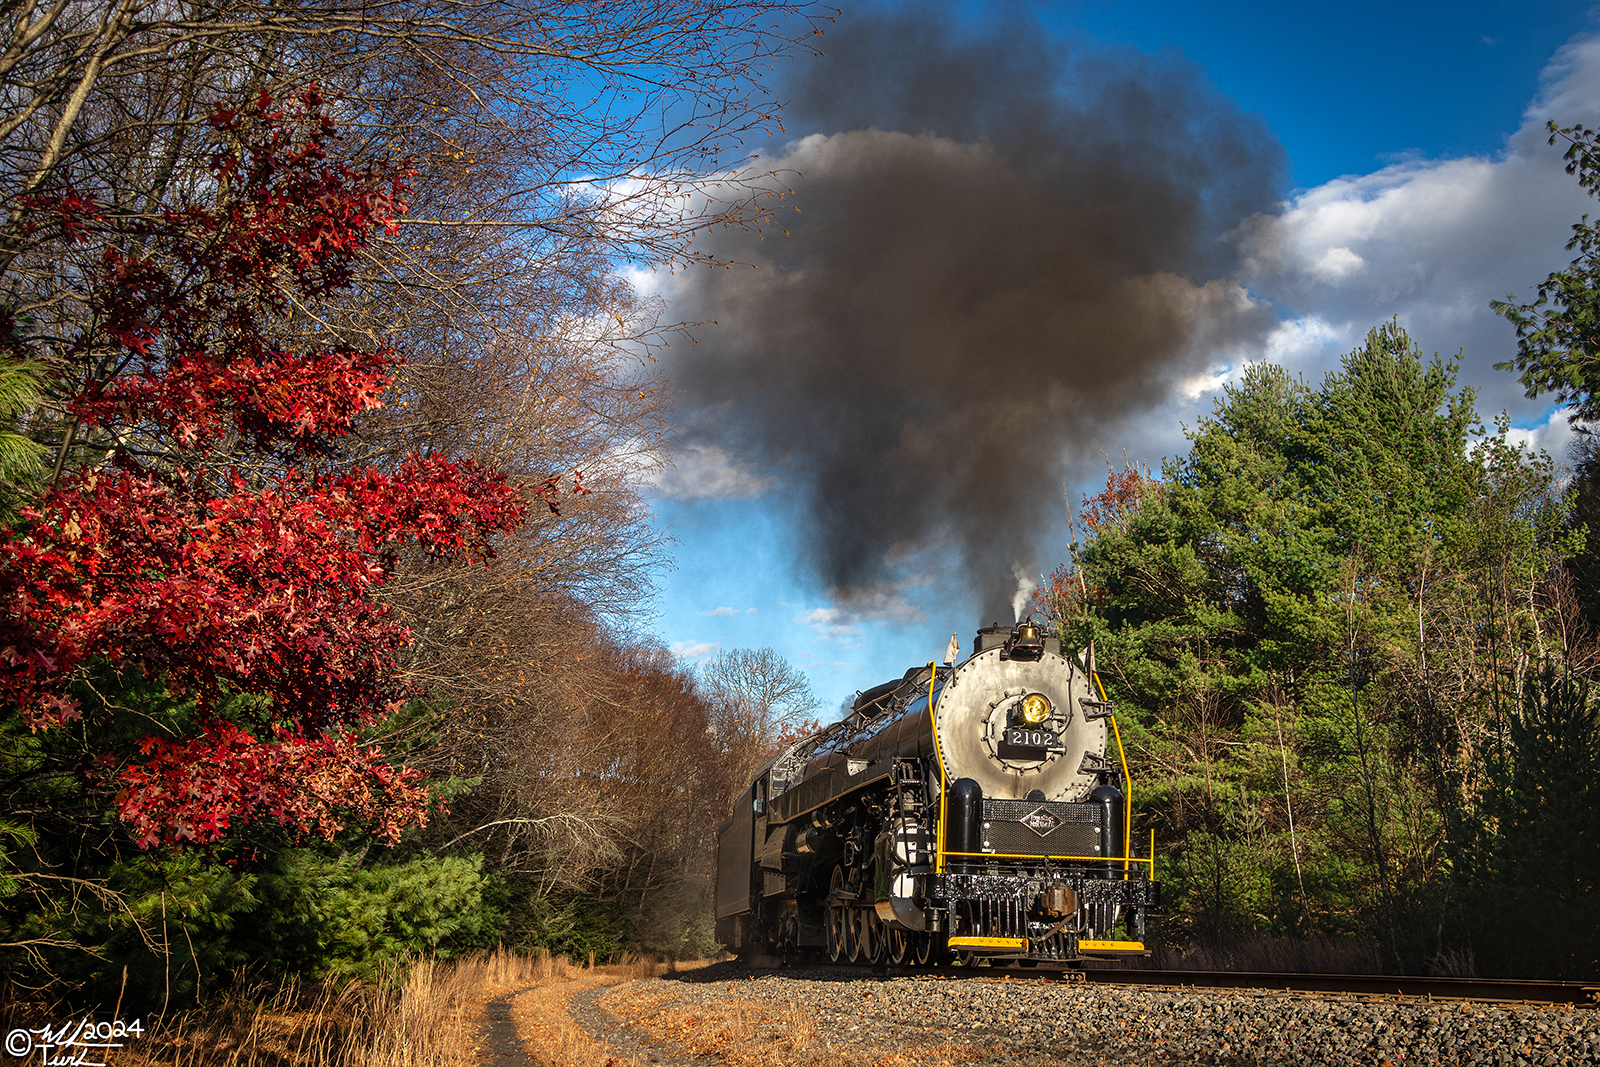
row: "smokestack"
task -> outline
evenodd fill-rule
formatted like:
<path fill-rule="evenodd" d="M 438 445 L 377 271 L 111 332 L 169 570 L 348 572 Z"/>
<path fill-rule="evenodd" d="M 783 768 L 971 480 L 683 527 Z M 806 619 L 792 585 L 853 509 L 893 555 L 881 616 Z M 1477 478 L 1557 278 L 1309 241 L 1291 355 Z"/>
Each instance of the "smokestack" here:
<path fill-rule="evenodd" d="M 758 458 L 790 491 L 810 559 L 839 602 L 893 581 L 896 559 L 952 544 L 985 619 L 1023 611 L 1022 578 L 1060 555 L 1060 482 L 1138 436 L 1137 416 L 1163 403 L 1221 347 L 1260 338 L 1275 320 L 1235 283 L 1236 250 L 1226 237 L 1249 214 L 1276 210 L 1285 160 L 1269 133 L 1179 58 L 1061 46 L 1021 16 L 997 30 L 963 37 L 953 13 L 918 7 L 845 17 L 824 41 L 828 56 L 800 69 L 787 119 L 795 130 L 814 131 L 765 164 L 792 169 L 793 196 L 779 205 L 782 231 L 711 233 L 707 250 L 760 268 L 695 271 L 677 277 L 673 315 L 720 323 L 698 332 L 695 348 L 676 347 L 671 371 L 684 393 L 685 437 Z"/>

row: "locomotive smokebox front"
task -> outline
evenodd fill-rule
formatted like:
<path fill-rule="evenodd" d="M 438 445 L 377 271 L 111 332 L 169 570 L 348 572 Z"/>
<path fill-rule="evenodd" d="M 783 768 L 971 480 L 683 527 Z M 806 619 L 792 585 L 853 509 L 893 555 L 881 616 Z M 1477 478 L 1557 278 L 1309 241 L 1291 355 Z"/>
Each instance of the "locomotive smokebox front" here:
<path fill-rule="evenodd" d="M 1019 641 L 987 646 L 980 632 L 978 652 L 958 668 L 941 689 L 934 707 L 945 779 L 971 778 L 989 798 L 1023 800 L 1036 791 L 1050 801 L 1082 801 L 1090 795 L 1104 770 L 1107 731 L 1102 702 L 1096 699 L 1089 676 L 1076 664 L 1040 641 L 1030 645 Z"/>

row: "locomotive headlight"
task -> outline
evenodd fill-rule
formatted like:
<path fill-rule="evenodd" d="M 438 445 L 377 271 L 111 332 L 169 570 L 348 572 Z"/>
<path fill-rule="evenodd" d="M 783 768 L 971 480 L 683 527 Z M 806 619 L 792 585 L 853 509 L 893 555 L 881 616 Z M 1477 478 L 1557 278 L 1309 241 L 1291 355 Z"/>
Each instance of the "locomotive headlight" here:
<path fill-rule="evenodd" d="M 1051 705 L 1047 698 L 1040 694 L 1035 693 L 1025 697 L 1021 704 L 1021 720 L 1028 725 L 1038 725 L 1044 722 L 1051 712 Z"/>

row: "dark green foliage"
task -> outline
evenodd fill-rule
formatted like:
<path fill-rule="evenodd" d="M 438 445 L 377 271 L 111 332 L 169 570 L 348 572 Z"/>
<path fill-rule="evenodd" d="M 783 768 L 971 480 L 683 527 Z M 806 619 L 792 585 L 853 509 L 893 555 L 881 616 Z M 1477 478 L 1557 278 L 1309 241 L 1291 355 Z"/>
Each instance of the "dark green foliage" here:
<path fill-rule="evenodd" d="M 75 932 L 81 941 L 97 946 L 103 961 L 88 978 L 107 992 L 123 966 L 127 968 L 126 1002 L 131 1005 L 190 1004 L 253 961 L 246 942 L 259 905 L 254 876 L 239 874 L 193 853 L 165 857 L 137 856 L 114 866 L 107 879 L 110 889 L 123 897 Z"/>
<path fill-rule="evenodd" d="M 586 961 L 591 954 L 601 963 L 629 951 L 680 959 L 706 958 L 721 951 L 715 937 L 710 887 L 694 878 L 680 878 L 659 887 L 652 892 L 602 900 L 581 895 L 540 893 L 535 881 L 513 879 L 508 882 L 502 943 L 519 951 L 540 951 Z"/>
<path fill-rule="evenodd" d="M 1479 469 L 1465 446 L 1475 420 L 1470 389 L 1454 395 L 1455 366 L 1435 359 L 1427 366 L 1402 329 L 1386 323 L 1315 391 L 1274 365 L 1255 365 L 1218 401 L 1215 413 L 1191 434 L 1190 455 L 1168 466 L 1160 491 L 1152 491 L 1122 529 L 1101 530 L 1080 555 L 1084 571 L 1102 592 L 1094 617 L 1105 623 L 1089 634 L 1101 640 L 1106 662 L 1127 675 L 1143 709 L 1171 700 L 1200 683 L 1215 684 L 1229 722 L 1242 721 L 1238 695 L 1259 688 L 1270 676 L 1296 678 L 1340 653 L 1346 613 L 1330 596 L 1352 556 L 1385 578 L 1415 570 L 1422 556 L 1468 523 L 1462 509 Z"/>
<path fill-rule="evenodd" d="M 469 950 L 489 948 L 498 942 L 504 917 L 495 903 L 497 894 L 482 871 L 482 857 L 421 857 L 405 862 L 357 866 L 352 857 L 331 859 L 306 851 L 290 852 L 258 879 L 263 906 L 256 918 L 261 935 L 244 943 L 257 963 L 282 972 L 372 977 L 382 965 L 425 954 L 448 960 Z"/>
<path fill-rule="evenodd" d="M 16 431 L 26 418 L 36 412 L 42 399 L 42 386 L 49 376 L 47 367 L 41 362 L 25 360 L 20 362 L 0 363 L 0 518 L 10 521 L 15 518 L 18 504 L 27 499 L 39 477 L 47 473 L 48 450 L 29 436 Z M 8 309 L 0 309 L 0 331 L 11 327 L 11 316 Z"/>
<path fill-rule="evenodd" d="M 19 877 L 29 891 L 9 903 L 26 905 L 8 913 L 5 940 L 29 947 L 16 952 L 7 971 L 24 986 L 55 982 L 57 994 L 84 1003 L 122 1003 L 138 1011 L 188 1005 L 217 988 L 252 961 L 247 929 L 259 907 L 255 879 L 193 853 L 160 857 L 140 855 L 113 862 L 95 878 L 63 878 L 29 871 Z"/>
<path fill-rule="evenodd" d="M 1579 253 L 1566 270 L 1552 273 L 1537 288 L 1537 299 L 1528 304 L 1516 304 L 1510 296 L 1491 305 L 1516 327 L 1519 354 L 1512 361 L 1496 364 L 1498 369 L 1516 370 L 1529 398 L 1552 393 L 1560 403 L 1572 405 L 1574 418 L 1589 421 L 1600 419 L 1600 229 L 1585 215 L 1573 228 L 1574 235 L 1566 247 Z M 1600 132 L 1578 125 L 1562 128 L 1550 121 L 1550 143 L 1567 140 L 1566 167 L 1592 195 L 1600 191 Z"/>
<path fill-rule="evenodd" d="M 595 892 L 573 891 L 523 867 L 507 875 L 487 867 L 479 856 L 444 855 L 463 835 L 457 817 L 436 811 L 432 824 L 391 849 L 353 832 L 311 848 L 269 823 L 236 830 L 224 844 L 206 851 L 140 853 L 109 811 L 117 760 L 91 761 L 92 753 L 132 754 L 145 731 L 182 736 L 194 729 L 194 705 L 138 671 L 99 668 L 81 686 L 82 721 L 40 735 L 0 722 L 0 977 L 85 1005 L 122 1002 L 142 1010 L 203 1001 L 237 980 L 275 981 L 291 975 L 369 978 L 403 957 L 447 957 L 500 944 L 604 960 L 630 950 L 685 957 L 716 952 L 710 910 L 694 835 L 720 813 L 722 788 L 715 764 L 693 765 L 711 780 L 714 809 L 681 811 L 646 802 L 630 805 L 653 813 L 641 826 L 666 838 L 671 864 L 641 846 Z M 435 758 L 431 795 L 472 818 L 483 779 L 455 773 L 468 768 L 438 759 L 430 747 L 450 721 L 450 710 L 418 700 L 406 705 L 374 734 L 388 752 L 400 758 Z M 684 753 L 648 739 L 637 750 L 653 761 L 645 768 L 675 787 L 684 783 Z M 664 734 L 704 738 L 703 717 L 680 728 L 668 716 L 646 715 L 628 719 Z M 618 789 L 630 783 L 615 774 L 574 781 L 577 799 L 603 781 Z M 232 694 L 228 701 L 256 701 L 250 694 Z"/>
<path fill-rule="evenodd" d="M 1106 493 L 1086 503 L 1078 573 L 1053 585 L 1052 610 L 1070 642 L 1094 641 L 1133 758 L 1138 816 L 1162 838 L 1173 909 L 1168 937 L 1220 948 L 1255 935 L 1353 937 L 1380 942 L 1389 968 L 1423 972 L 1459 947 L 1443 933 L 1454 906 L 1450 844 L 1474 824 L 1485 770 L 1474 739 L 1523 691 L 1522 656 L 1555 638 L 1549 607 L 1560 562 L 1582 542 L 1553 486 L 1552 464 L 1510 445 L 1504 419 L 1489 433 L 1478 424 L 1471 390 L 1456 388 L 1456 362 L 1425 358 L 1398 324 L 1381 325 L 1316 387 L 1267 364 L 1251 367 L 1190 435 L 1191 451 L 1153 479 L 1114 475 Z"/>
<path fill-rule="evenodd" d="M 1574 469 L 1570 487 L 1571 511 L 1568 517 L 1569 526 L 1582 534 L 1582 540 L 1569 562 L 1571 581 L 1570 589 L 1584 623 L 1591 632 L 1600 633 L 1600 439 L 1587 434 L 1577 441 L 1573 450 Z"/>
<path fill-rule="evenodd" d="M 1486 741 L 1486 762 L 1492 775 L 1472 837 L 1463 837 L 1457 859 L 1464 879 L 1465 915 L 1474 929 L 1477 958 L 1501 973 L 1541 973 L 1570 980 L 1600 976 L 1600 711 L 1587 680 L 1549 664 L 1525 691 L 1520 710 L 1506 718 L 1502 734 Z"/>
<path fill-rule="evenodd" d="M 604 961 L 634 946 L 632 936 L 638 909 L 638 901 L 616 899 L 605 901 L 574 895 L 539 895 L 534 884 L 513 884 L 509 898 L 510 920 L 506 927 L 504 941 L 507 946 L 524 951 L 543 950 L 553 955 L 566 955 L 575 960 L 586 960 L 591 952 L 598 961 Z"/>
<path fill-rule="evenodd" d="M 276 980 L 290 975 L 373 978 L 384 965 L 426 955 L 444 959 L 497 944 L 504 919 L 492 879 L 484 875 L 480 857 L 419 857 L 406 862 L 359 866 L 353 856 L 332 858 L 307 850 L 289 850 L 248 875 L 196 853 L 136 857 L 113 863 L 96 893 L 58 882 L 55 887 L 71 906 L 29 908 L 9 930 L 9 939 L 63 942 L 37 951 L 33 967 L 19 966 L 13 972 L 25 978 L 55 980 L 85 1003 L 122 1003 L 141 1011 L 191 1004 L 240 978 Z"/>
<path fill-rule="evenodd" d="M 642 903 L 635 928 L 637 947 L 647 952 L 675 959 L 701 959 L 713 957 L 722 950 L 715 937 L 715 921 L 713 897 L 710 887 L 685 880 L 648 897 Z"/>

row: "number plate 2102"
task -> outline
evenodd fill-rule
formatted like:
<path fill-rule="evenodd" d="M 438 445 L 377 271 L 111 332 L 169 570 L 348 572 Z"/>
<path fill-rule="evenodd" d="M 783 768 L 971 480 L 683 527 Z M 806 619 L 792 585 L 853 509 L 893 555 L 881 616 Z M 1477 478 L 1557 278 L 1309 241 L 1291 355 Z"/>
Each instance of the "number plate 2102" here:
<path fill-rule="evenodd" d="M 1022 748 L 1044 749 L 1054 744 L 1057 739 L 1051 730 L 1016 727 L 1009 727 L 1005 729 L 1003 741 L 1006 745 Z"/>

